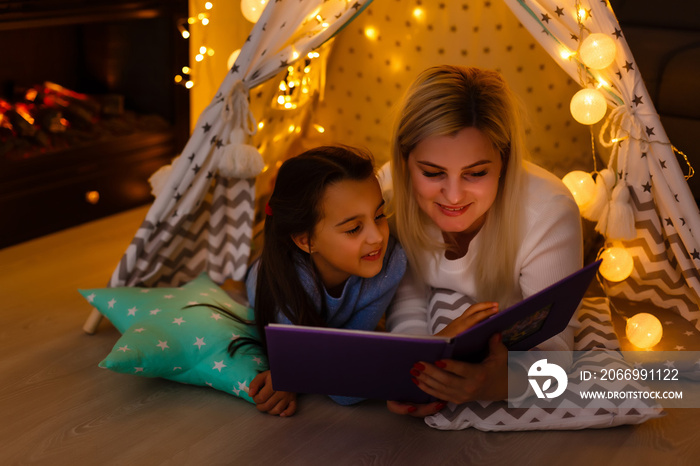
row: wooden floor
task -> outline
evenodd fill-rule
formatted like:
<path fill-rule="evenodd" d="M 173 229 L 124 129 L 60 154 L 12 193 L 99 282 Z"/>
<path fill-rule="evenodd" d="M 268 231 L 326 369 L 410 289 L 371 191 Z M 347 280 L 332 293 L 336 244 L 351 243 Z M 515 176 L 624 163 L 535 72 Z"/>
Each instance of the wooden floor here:
<path fill-rule="evenodd" d="M 379 402 L 367 402 L 354 407 L 341 407 L 321 396 L 304 396 L 298 413 L 287 420 L 260 414 L 249 403 L 212 389 L 187 386 L 162 380 L 140 378 L 100 369 L 96 364 L 110 351 L 119 334 L 105 319 L 95 335 L 85 335 L 81 328 L 91 308 L 75 290 L 104 286 L 147 211 L 141 208 L 0 251 L 0 447 L 0 464 L 102 465 L 209 464 L 260 465 L 453 464 L 555 464 L 578 465 L 615 464 L 698 464 L 700 453 L 700 411 L 691 409 L 668 410 L 668 416 L 639 425 L 600 430 L 505 433 L 485 433 L 473 429 L 449 432 L 433 430 L 417 419 L 393 415 Z"/>

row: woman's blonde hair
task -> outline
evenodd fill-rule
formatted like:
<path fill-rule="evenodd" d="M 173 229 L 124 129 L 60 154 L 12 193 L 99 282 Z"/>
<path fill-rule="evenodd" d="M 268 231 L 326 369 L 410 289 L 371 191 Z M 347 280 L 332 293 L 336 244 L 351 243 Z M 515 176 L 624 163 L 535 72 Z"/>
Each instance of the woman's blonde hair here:
<path fill-rule="evenodd" d="M 431 237 L 427 227 L 433 223 L 420 208 L 414 196 L 407 160 L 409 155 L 421 141 L 431 136 L 453 135 L 465 128 L 474 127 L 481 131 L 491 142 L 501 157 L 503 169 L 496 199 L 488 212 L 481 234 L 481 248 L 476 253 L 476 270 L 471 271 L 476 277 L 479 301 L 500 301 L 502 305 L 511 304 L 503 301 L 511 296 L 515 287 L 515 262 L 521 239 L 521 200 L 524 181 L 523 162 L 525 155 L 520 112 L 517 101 L 500 74 L 494 71 L 476 68 L 444 65 L 429 68 L 420 74 L 408 90 L 400 107 L 394 134 L 392 152 L 392 173 L 397 234 L 414 268 L 419 269 L 425 265 L 419 259 L 422 251 L 444 253 L 446 244 Z"/>

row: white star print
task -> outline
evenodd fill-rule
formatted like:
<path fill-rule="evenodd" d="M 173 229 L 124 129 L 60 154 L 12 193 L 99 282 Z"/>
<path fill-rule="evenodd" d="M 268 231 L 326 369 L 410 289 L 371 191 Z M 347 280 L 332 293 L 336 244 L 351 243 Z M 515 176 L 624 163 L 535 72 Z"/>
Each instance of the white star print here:
<path fill-rule="evenodd" d="M 201 349 L 202 345 L 203 346 L 207 344 L 204 342 L 204 337 L 200 338 L 198 337 L 194 337 L 196 338 L 196 342 L 192 345 L 198 346 L 198 349 L 202 350 Z"/>
<path fill-rule="evenodd" d="M 240 394 L 240 390 L 235 388 L 235 386 L 232 390 L 232 392 L 236 394 L 238 397 Z"/>
<path fill-rule="evenodd" d="M 174 298 L 174 295 L 170 294 L 162 296 L 166 299 L 170 299 Z"/>
<path fill-rule="evenodd" d="M 92 303 L 93 302 L 96 295 L 94 294 L 96 293 L 91 293 L 91 294 L 87 296 L 87 298 L 88 302 Z"/>
<path fill-rule="evenodd" d="M 186 304 L 188 305 L 198 305 L 199 303 L 195 301 L 191 301 Z"/>
<path fill-rule="evenodd" d="M 145 328 L 141 327 L 142 328 L 134 329 L 135 334 L 136 333 L 140 333 L 146 330 Z"/>
<path fill-rule="evenodd" d="M 262 360 L 261 358 L 256 356 L 252 358 L 254 362 L 255 362 L 259 365 L 262 364 Z"/>
<path fill-rule="evenodd" d="M 228 367 L 224 364 L 223 360 L 219 361 L 215 361 L 214 364 L 213 370 L 218 370 L 220 373 L 223 368 Z"/>
<path fill-rule="evenodd" d="M 240 339 L 240 335 L 236 335 L 235 333 L 232 333 L 231 341 L 237 340 L 239 337 Z"/>
<path fill-rule="evenodd" d="M 675 368 L 674 362 L 668 360 L 663 364 L 668 368 Z"/>
<path fill-rule="evenodd" d="M 182 367 L 178 366 L 174 366 L 176 367 L 173 367 L 173 371 L 180 370 L 182 370 Z"/>
<path fill-rule="evenodd" d="M 224 303 L 224 307 L 225 306 L 229 308 L 233 307 L 232 306 L 232 304 L 230 303 Z"/>
<path fill-rule="evenodd" d="M 159 342 L 156 346 L 160 347 L 162 350 L 163 352 L 167 347 L 169 350 L 169 347 L 167 343 L 167 341 L 164 341 L 158 340 Z"/>
<path fill-rule="evenodd" d="M 680 345 L 679 345 L 675 347 L 675 350 L 682 351 L 686 350 L 685 349 L 685 347 Z"/>
<path fill-rule="evenodd" d="M 137 308 L 135 307 L 131 307 L 133 308 L 128 309 L 128 316 L 135 316 L 136 311 L 137 313 Z"/>
<path fill-rule="evenodd" d="M 238 382 L 238 386 L 239 390 L 242 390 L 247 394 L 249 390 L 249 388 L 246 384 L 245 382 Z"/>
<path fill-rule="evenodd" d="M 185 323 L 184 318 L 180 317 L 176 318 L 175 318 L 172 323 L 175 324 L 182 325 L 180 324 Z"/>
<path fill-rule="evenodd" d="M 134 367 L 135 373 L 142 372 L 144 372 L 144 368 L 142 367 Z"/>
<path fill-rule="evenodd" d="M 150 315 L 156 315 L 160 312 L 162 311 L 159 309 L 155 309 L 150 311 Z"/>
<path fill-rule="evenodd" d="M 113 309 L 116 302 L 116 299 L 112 298 L 108 303 L 108 307 L 111 309 L 112 307 Z"/>
<path fill-rule="evenodd" d="M 126 345 L 119 347 L 118 350 L 119 351 L 125 352 L 130 351 L 130 347 L 129 349 L 127 345 Z"/>
<path fill-rule="evenodd" d="M 215 312 L 213 312 L 211 316 L 211 318 L 217 321 L 221 319 L 222 317 L 219 313 Z"/>
<path fill-rule="evenodd" d="M 692 331 L 687 331 L 683 333 L 687 336 L 691 336 L 695 333 Z"/>

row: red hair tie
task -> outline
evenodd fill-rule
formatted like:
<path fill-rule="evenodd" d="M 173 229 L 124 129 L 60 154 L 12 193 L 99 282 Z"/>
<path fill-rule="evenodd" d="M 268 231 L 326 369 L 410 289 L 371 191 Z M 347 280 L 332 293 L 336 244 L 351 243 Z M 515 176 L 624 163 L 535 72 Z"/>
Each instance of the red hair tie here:
<path fill-rule="evenodd" d="M 273 212 L 272 213 L 272 209 L 270 206 L 268 201 L 265 206 L 265 214 L 268 216 L 272 216 Z"/>

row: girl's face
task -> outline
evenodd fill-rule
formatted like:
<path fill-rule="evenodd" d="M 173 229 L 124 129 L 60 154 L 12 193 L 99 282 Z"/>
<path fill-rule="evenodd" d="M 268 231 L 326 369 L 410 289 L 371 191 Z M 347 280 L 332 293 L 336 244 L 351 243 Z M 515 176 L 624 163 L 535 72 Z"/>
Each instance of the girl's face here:
<path fill-rule="evenodd" d="M 475 233 L 480 229 L 497 195 L 502 165 L 500 155 L 485 135 L 477 128 L 469 127 L 461 130 L 454 135 L 429 137 L 421 141 L 410 154 L 407 161 L 415 198 L 419 206 L 443 232 L 454 232 Z"/>
<path fill-rule="evenodd" d="M 372 176 L 363 181 L 347 180 L 338 182 L 327 187 L 321 203 L 321 214 L 322 218 L 316 226 L 310 242 L 311 256 L 327 289 L 333 288 L 342 284 L 352 275 L 368 278 L 376 275 L 381 271 L 389 235 L 388 223 L 384 213 L 384 202 L 379 184 L 376 177 Z"/>

